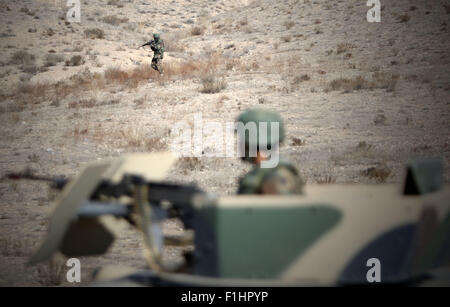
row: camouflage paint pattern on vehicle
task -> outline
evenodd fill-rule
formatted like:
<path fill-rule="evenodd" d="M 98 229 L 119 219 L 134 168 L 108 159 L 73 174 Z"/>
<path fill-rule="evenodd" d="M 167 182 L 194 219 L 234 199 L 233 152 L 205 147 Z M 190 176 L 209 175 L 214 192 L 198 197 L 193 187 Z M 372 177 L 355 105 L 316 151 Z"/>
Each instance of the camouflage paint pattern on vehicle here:
<path fill-rule="evenodd" d="M 450 186 L 439 183 L 439 174 L 429 173 L 428 168 L 418 167 L 407 170 L 407 181 L 406 185 L 382 184 L 378 185 L 352 184 L 306 185 L 302 195 L 276 196 L 243 195 L 224 197 L 216 197 L 207 193 L 200 193 L 185 205 L 186 212 L 179 217 L 186 223 L 191 221 L 195 237 L 194 261 L 191 275 L 165 271 L 158 272 L 144 271 L 137 273 L 149 282 L 171 285 L 321 285 L 366 284 L 367 259 L 378 258 L 381 264 L 381 282 L 403 283 L 419 277 L 435 268 L 444 269 L 450 267 Z M 83 227 L 84 220 L 83 215 L 77 214 L 77 209 L 93 206 L 90 196 L 103 179 L 118 182 L 128 175 L 135 174 L 151 180 L 162 180 L 176 159 L 171 154 L 155 153 L 131 155 L 105 162 L 91 164 L 63 190 L 56 202 L 47 239 L 32 259 L 33 263 L 45 260 L 57 252 L 62 252 L 67 256 L 100 253 L 106 252 L 122 222 L 121 213 L 114 217 L 109 214 L 116 204 L 105 203 L 108 208 L 103 215 L 96 216 L 95 226 Z M 142 231 L 150 232 L 143 238 L 155 238 L 149 223 Z M 434 182 L 431 186 L 428 181 L 417 180 L 423 173 Z M 154 216 L 156 204 L 151 204 L 148 216 Z M 91 241 L 81 244 L 87 235 L 88 228 Z"/>

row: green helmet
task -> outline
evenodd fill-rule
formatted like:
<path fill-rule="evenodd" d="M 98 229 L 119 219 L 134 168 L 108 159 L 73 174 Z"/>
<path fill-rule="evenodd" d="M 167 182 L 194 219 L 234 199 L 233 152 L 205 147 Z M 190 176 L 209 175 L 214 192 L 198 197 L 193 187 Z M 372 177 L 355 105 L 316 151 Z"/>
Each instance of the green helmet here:
<path fill-rule="evenodd" d="M 159 40 L 160 36 L 158 33 L 154 33 L 153 36 L 153 37 L 155 40 Z"/>
<path fill-rule="evenodd" d="M 250 146 L 257 146 L 258 150 L 262 146 L 263 149 L 266 145 L 268 149 L 269 149 L 279 144 L 283 141 L 285 136 L 284 125 L 283 121 L 281 117 L 278 113 L 271 111 L 256 108 L 254 109 L 250 109 L 243 112 L 238 116 L 237 121 L 239 123 L 243 123 L 244 126 L 249 127 L 248 123 L 254 122 L 256 127 L 256 137 L 250 137 L 250 132 L 246 129 L 239 129 L 237 125 L 237 132 L 240 138 L 244 141 L 247 148 Z M 262 133 L 260 129 L 264 129 L 267 134 L 266 140 L 260 140 L 260 134 Z M 278 134 L 274 131 L 272 134 L 272 123 L 278 123 Z M 266 126 L 261 126 L 261 123 L 266 123 Z"/>

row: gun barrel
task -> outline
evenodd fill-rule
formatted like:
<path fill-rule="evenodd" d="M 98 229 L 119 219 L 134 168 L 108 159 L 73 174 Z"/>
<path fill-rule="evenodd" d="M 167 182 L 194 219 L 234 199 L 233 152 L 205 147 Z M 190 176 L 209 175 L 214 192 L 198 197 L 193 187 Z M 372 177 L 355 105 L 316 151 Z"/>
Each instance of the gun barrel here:
<path fill-rule="evenodd" d="M 8 173 L 5 177 L 9 179 L 15 180 L 26 179 L 40 181 L 45 181 L 51 183 L 51 186 L 56 189 L 61 189 L 68 183 L 69 179 L 63 176 L 53 176 L 55 177 L 39 175 L 34 174 L 31 170 L 28 169 L 22 172 L 12 173 Z"/>
<path fill-rule="evenodd" d="M 131 212 L 130 206 L 122 204 L 116 203 L 106 203 L 88 201 L 78 211 L 77 216 L 87 218 L 92 218 L 104 215 L 111 215 L 117 217 L 123 217 L 125 218 L 129 216 Z"/>

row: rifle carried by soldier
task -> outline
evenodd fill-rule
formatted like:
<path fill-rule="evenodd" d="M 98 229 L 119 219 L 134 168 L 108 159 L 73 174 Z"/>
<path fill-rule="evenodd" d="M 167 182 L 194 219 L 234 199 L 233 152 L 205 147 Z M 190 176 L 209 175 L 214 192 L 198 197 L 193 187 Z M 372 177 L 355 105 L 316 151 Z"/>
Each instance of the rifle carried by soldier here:
<path fill-rule="evenodd" d="M 154 40 L 152 40 L 138 47 L 138 49 L 146 46 L 152 46 L 150 45 L 154 44 Z"/>

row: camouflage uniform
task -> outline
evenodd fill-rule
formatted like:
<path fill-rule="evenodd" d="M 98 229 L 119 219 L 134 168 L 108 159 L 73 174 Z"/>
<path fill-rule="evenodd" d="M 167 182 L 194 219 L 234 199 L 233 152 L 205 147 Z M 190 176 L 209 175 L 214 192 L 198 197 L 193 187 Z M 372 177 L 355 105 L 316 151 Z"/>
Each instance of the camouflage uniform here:
<path fill-rule="evenodd" d="M 239 183 L 238 194 L 301 194 L 304 183 L 296 167 L 287 160 L 280 160 L 278 166 L 274 168 L 262 168 L 257 165 L 248 173 L 244 176 L 240 178 Z"/>
<path fill-rule="evenodd" d="M 163 73 L 162 62 L 162 60 L 164 56 L 164 42 L 161 38 L 160 40 L 159 34 L 154 33 L 156 34 L 152 35 L 154 36 L 154 40 L 148 43 L 147 43 L 150 47 L 153 52 L 154 52 L 154 55 L 152 59 L 151 67 L 156 70 L 160 73 Z"/>
<path fill-rule="evenodd" d="M 273 168 L 262 168 L 252 157 L 248 157 L 248 150 L 249 146 L 260 146 L 259 141 L 259 130 L 256 140 L 250 140 L 248 133 L 239 136 L 245 140 L 246 152 L 243 160 L 255 164 L 254 168 L 247 174 L 239 179 L 239 183 L 238 194 L 301 194 L 304 182 L 298 170 L 293 164 L 286 160 L 280 158 L 277 166 Z M 244 112 L 238 117 L 237 121 L 246 124 L 249 122 L 255 122 L 258 128 L 260 122 L 267 122 L 268 131 L 267 132 L 267 139 L 272 141 L 270 126 L 272 122 L 279 122 L 279 134 L 274 136 L 275 144 L 266 144 L 273 148 L 284 140 L 284 125 L 280 116 L 276 113 L 259 109 L 251 109 Z"/>

